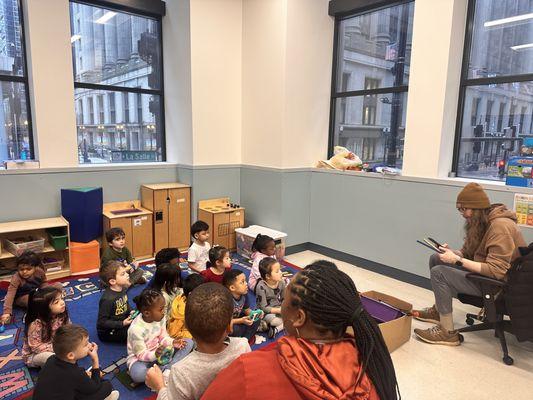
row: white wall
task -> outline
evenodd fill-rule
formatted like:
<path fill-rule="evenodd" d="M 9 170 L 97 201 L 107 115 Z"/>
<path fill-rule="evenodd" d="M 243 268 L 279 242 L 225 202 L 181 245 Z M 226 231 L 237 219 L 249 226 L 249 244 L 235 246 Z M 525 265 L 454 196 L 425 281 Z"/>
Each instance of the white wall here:
<path fill-rule="evenodd" d="M 242 0 L 192 0 L 190 9 L 191 35 L 192 106 L 194 165 L 241 164 L 242 109 L 242 97 L 241 93 L 242 81 L 242 41 L 243 35 Z"/>
<path fill-rule="evenodd" d="M 466 22 L 467 0 L 416 0 L 415 6 L 411 63 L 408 99 L 404 155 L 403 174 L 408 176 L 429 177 L 446 177 L 451 169 L 452 163 L 456 118 Z"/>
<path fill-rule="evenodd" d="M 65 167 L 78 166 L 76 127 L 74 99 L 72 56 L 70 42 L 70 29 L 69 2 L 65 0 L 25 0 L 23 4 L 26 21 L 25 26 L 31 106 L 36 158 L 40 160 L 40 168 Z"/>
<path fill-rule="evenodd" d="M 326 157 L 329 119 L 329 107 L 333 38 L 333 19 L 328 16 L 328 0 L 315 0 L 311 2 L 304 0 L 248 0 L 244 2 L 243 25 L 243 124 L 242 159 L 245 164 L 283 168 L 290 167 L 310 167 L 320 158 Z"/>

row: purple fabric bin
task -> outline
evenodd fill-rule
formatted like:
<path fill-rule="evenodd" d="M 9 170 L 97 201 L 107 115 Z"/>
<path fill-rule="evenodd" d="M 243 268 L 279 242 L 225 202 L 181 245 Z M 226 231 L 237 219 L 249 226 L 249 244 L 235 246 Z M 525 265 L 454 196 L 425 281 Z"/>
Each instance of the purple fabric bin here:
<path fill-rule="evenodd" d="M 363 306 L 370 315 L 379 323 L 388 322 L 400 318 L 405 315 L 403 312 L 387 304 L 367 297 L 361 296 L 361 301 Z"/>

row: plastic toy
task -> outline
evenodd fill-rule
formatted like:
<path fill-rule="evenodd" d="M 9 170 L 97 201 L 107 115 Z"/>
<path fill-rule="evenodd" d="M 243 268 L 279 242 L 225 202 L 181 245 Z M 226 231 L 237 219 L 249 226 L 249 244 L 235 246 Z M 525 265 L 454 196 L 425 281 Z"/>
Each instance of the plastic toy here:
<path fill-rule="evenodd" d="M 161 353 L 156 359 L 159 365 L 164 365 L 168 364 L 171 360 L 174 354 L 174 347 L 172 346 L 166 346 Z"/>
<path fill-rule="evenodd" d="M 258 310 L 251 310 L 250 315 L 249 313 L 249 318 L 253 321 L 255 321 L 260 317 L 263 312 L 261 310 L 257 309 Z"/>
<path fill-rule="evenodd" d="M 6 332 L 5 331 L 5 327 L 2 323 L 2 325 L 0 325 L 0 333 Z"/>
<path fill-rule="evenodd" d="M 140 313 L 140 311 L 138 310 L 132 310 L 130 314 L 130 319 L 132 320 L 136 318 Z"/>

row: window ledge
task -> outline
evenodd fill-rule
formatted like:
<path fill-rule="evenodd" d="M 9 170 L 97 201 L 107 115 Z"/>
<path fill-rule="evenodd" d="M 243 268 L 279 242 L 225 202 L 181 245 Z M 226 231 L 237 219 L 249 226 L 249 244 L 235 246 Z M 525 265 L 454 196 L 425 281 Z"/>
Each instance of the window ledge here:
<path fill-rule="evenodd" d="M 55 173 L 90 172 L 123 170 L 137 170 L 156 169 L 177 168 L 178 163 L 172 162 L 154 162 L 150 163 L 131 163 L 109 164 L 81 164 L 76 167 L 44 168 L 28 169 L 16 169 L 0 170 L 0 176 L 5 175 L 15 175 Z"/>
<path fill-rule="evenodd" d="M 494 191 L 517 193 L 533 194 L 533 188 L 510 186 L 505 185 L 505 182 L 483 180 L 479 179 L 460 178 L 460 177 L 451 178 L 447 177 L 443 178 L 430 178 L 410 176 L 381 174 L 373 172 L 351 171 L 341 171 L 316 168 L 312 168 L 311 170 L 317 173 L 338 174 L 373 179 L 381 179 L 391 181 L 399 181 L 449 186 L 462 187 L 471 182 L 476 182 L 483 186 L 484 189 Z"/>

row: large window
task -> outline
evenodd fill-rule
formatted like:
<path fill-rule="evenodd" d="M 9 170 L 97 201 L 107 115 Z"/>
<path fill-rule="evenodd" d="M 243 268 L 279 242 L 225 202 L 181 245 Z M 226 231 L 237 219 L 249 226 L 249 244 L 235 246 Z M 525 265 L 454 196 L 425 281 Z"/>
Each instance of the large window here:
<path fill-rule="evenodd" d="M 334 70 L 331 109 L 331 126 L 329 148 L 330 155 L 335 145 L 343 146 L 354 152 L 365 162 L 375 165 L 386 165 L 402 168 L 406 110 L 412 36 L 414 1 L 403 1 L 391 6 L 336 19 Z"/>
<path fill-rule="evenodd" d="M 24 43 L 24 33 L 22 25 L 22 11 L 19 0 L 0 0 L 0 99 L 2 103 L 0 109 L 0 161 L 19 159 L 25 160 L 34 158 L 33 147 L 33 140 L 31 130 L 30 105 L 28 93 L 28 85 Z"/>
<path fill-rule="evenodd" d="M 533 0 L 470 0 L 458 116 L 456 145 L 454 161 L 454 170 L 459 176 L 494 180 L 504 179 L 505 164 L 510 156 L 518 155 L 523 139 L 533 136 Z"/>
<path fill-rule="evenodd" d="M 71 2 L 71 36 L 74 72 L 79 163 L 140 162 L 165 160 L 163 107 L 162 61 L 161 52 L 161 20 L 150 17 L 122 12 L 75 2 Z"/>

